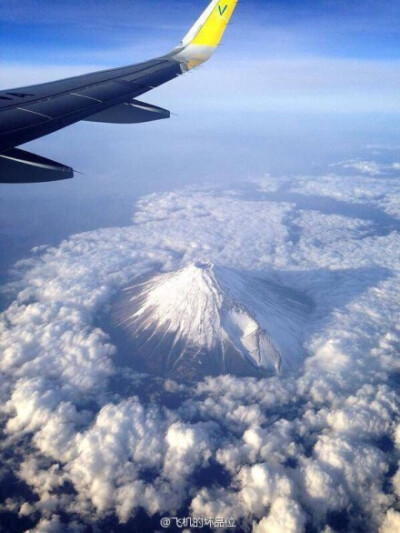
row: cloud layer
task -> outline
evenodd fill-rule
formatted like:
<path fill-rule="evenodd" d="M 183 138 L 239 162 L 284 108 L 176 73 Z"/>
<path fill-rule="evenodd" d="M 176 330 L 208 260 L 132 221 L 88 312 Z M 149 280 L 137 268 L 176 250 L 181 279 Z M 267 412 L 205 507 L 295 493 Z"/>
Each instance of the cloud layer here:
<path fill-rule="evenodd" d="M 38 249 L 31 258 L 16 265 L 17 281 L 7 289 L 15 294 L 14 301 L 0 319 L 0 388 L 4 462 L 1 478 L 18 480 L 21 490 L 2 501 L 1 514 L 28 520 L 30 531 L 84 531 L 85 524 L 96 523 L 101 532 L 106 518 L 137 528 L 141 511 L 158 521 L 161 514 L 235 518 L 240 531 L 266 532 L 339 531 L 393 532 L 400 527 L 398 503 L 400 484 L 397 463 L 400 446 L 396 385 L 399 373 L 398 352 L 399 274 L 398 191 L 394 182 L 384 176 L 353 178 L 334 176 L 313 178 L 290 178 L 283 183 L 270 177 L 234 190 L 194 189 L 144 197 L 138 204 L 132 227 L 106 229 L 73 236 L 56 248 Z M 207 378 L 193 385 L 139 375 L 120 358 L 107 324 L 111 302 L 124 286 L 145 272 L 175 270 L 193 261 L 206 261 L 252 273 L 309 295 L 316 305 L 305 329 L 305 364 L 280 376 L 262 379 L 225 376 Z M 356 216 L 361 205 L 370 206 L 370 215 Z M 312 201 L 321 198 L 320 210 Z"/>

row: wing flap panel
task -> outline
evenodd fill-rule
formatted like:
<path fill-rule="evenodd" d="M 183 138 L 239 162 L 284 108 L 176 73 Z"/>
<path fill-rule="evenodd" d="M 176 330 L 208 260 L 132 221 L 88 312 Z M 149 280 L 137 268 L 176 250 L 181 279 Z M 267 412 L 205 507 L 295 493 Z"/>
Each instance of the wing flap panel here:
<path fill-rule="evenodd" d="M 162 108 L 138 101 L 139 100 L 132 100 L 131 102 L 118 105 L 95 114 L 85 119 L 86 121 L 119 124 L 131 124 L 148 122 L 158 120 L 165 119 L 170 117 L 170 112 Z"/>
<path fill-rule="evenodd" d="M 72 178 L 74 174 L 73 169 L 69 167 L 38 155 L 19 149 L 12 149 L 5 153 L 0 155 L 0 183 L 34 183 L 56 181 Z"/>

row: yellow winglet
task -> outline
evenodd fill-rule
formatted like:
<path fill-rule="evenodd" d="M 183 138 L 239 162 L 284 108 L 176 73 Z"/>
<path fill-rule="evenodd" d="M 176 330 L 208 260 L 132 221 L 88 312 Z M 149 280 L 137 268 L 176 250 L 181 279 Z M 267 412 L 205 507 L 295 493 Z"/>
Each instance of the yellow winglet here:
<path fill-rule="evenodd" d="M 203 46 L 217 47 L 223 35 L 237 4 L 237 0 L 219 0 L 211 3 L 209 7 L 203 15 L 208 16 L 203 24 L 199 25 L 199 29 L 190 44 L 194 45 Z"/>
<path fill-rule="evenodd" d="M 189 70 L 209 59 L 220 42 L 237 4 L 238 0 L 212 0 L 212 1 L 183 39 L 176 51 L 175 58 L 183 61 Z"/>

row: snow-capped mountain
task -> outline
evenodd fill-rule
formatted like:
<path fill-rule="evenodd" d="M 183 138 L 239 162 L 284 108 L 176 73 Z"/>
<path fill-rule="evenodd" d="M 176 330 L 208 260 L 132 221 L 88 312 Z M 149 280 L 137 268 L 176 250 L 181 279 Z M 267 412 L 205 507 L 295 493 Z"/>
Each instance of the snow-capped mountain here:
<path fill-rule="evenodd" d="M 278 372 L 298 363 L 302 356 L 301 339 L 302 328 L 310 307 L 294 292 L 261 279 L 226 268 L 204 263 L 195 263 L 175 272 L 156 275 L 127 289 L 123 302 L 119 307 L 119 323 L 130 333 L 132 357 L 139 357 L 147 370 L 165 375 L 188 378 L 193 378 L 211 374 L 230 373 L 242 375 L 257 375 L 261 373 Z"/>

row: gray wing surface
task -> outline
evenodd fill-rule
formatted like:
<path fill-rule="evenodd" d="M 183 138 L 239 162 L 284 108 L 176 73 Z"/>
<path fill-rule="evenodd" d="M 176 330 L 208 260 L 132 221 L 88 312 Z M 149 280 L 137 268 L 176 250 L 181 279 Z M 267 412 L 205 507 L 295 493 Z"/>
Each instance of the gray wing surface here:
<path fill-rule="evenodd" d="M 102 71 L 53 82 L 0 92 L 0 153 L 55 131 L 120 104 L 127 103 L 136 97 L 182 74 L 180 62 L 167 56 L 161 58 L 131 66 Z"/>

